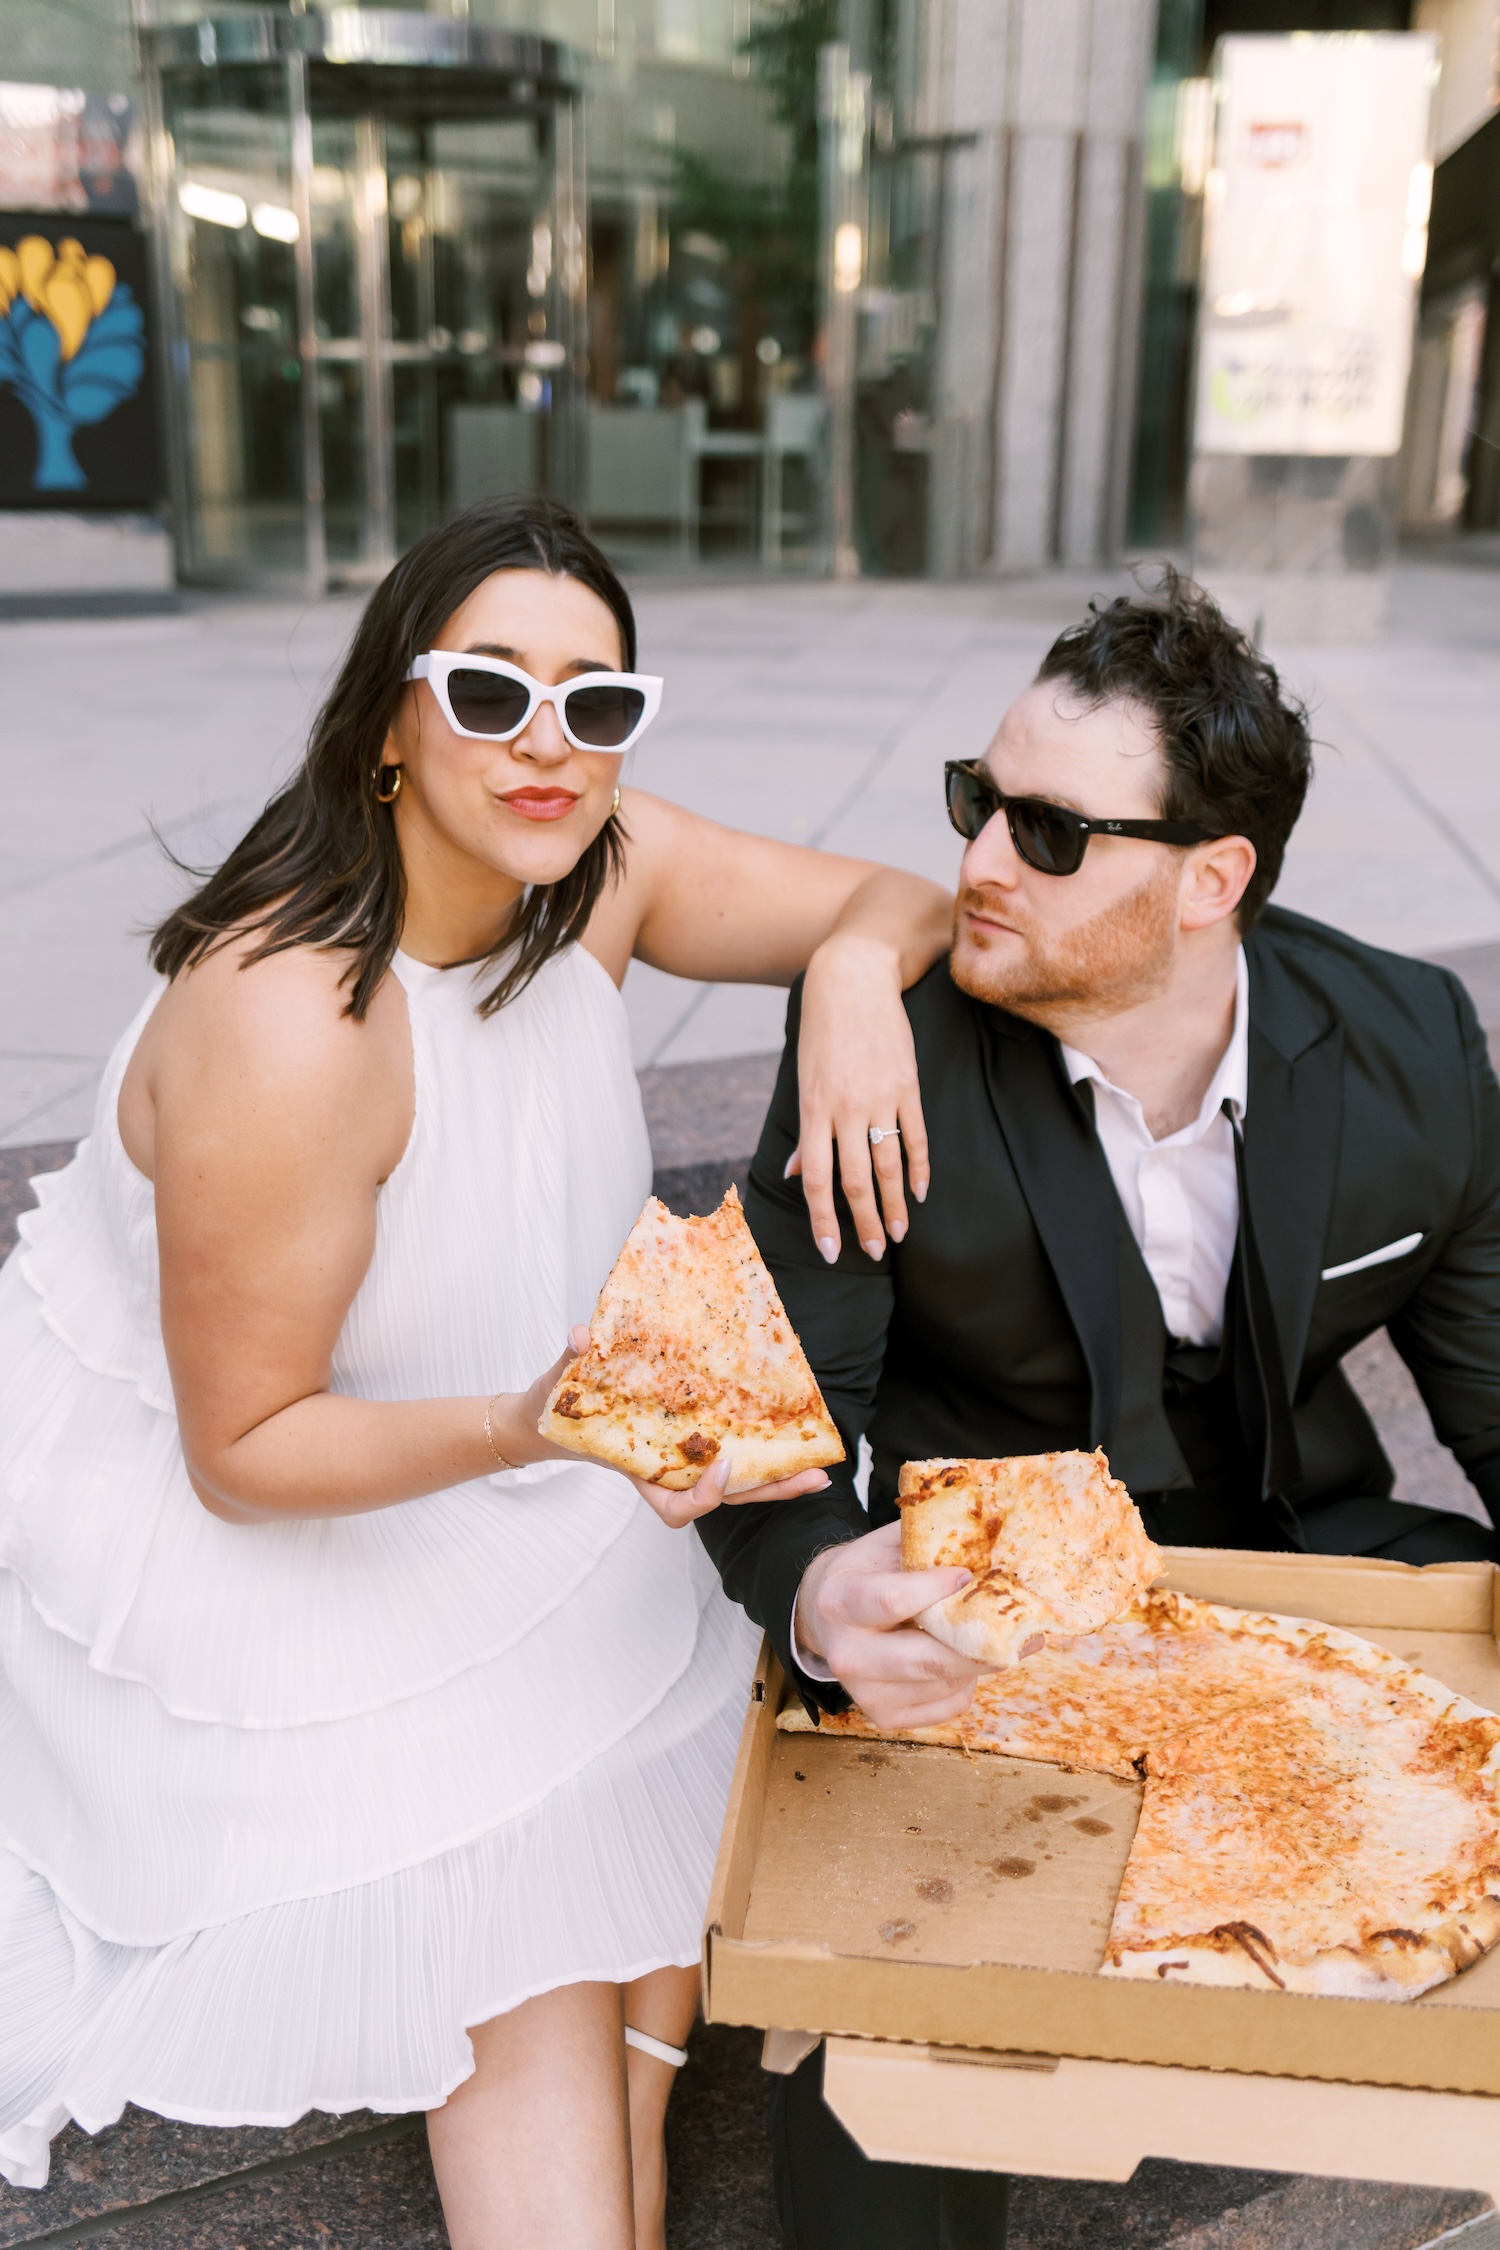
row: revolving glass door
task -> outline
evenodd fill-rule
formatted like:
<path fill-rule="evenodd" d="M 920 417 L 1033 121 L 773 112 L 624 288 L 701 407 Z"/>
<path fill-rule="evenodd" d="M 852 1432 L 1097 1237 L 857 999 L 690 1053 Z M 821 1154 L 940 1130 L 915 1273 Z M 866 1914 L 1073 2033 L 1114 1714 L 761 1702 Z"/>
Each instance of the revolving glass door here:
<path fill-rule="evenodd" d="M 253 14 L 153 29 L 145 35 L 153 156 L 153 232 L 171 349 L 173 494 L 181 575 L 199 583 L 373 584 L 405 546 L 470 499 L 520 489 L 580 499 L 585 336 L 582 150 L 575 75 L 558 47 L 449 19 L 339 10 L 326 16 Z"/>

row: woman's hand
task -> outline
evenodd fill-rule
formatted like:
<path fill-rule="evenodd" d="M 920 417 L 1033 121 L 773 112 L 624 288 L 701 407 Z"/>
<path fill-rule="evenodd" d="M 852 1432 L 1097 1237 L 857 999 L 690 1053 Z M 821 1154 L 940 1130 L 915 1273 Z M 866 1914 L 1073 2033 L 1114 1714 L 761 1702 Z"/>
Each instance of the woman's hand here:
<path fill-rule="evenodd" d="M 634 1477 L 627 1478 L 639 1495 L 670 1528 L 679 1529 L 720 1506 L 787 1499 L 826 1488 L 829 1478 L 817 1468 L 784 1480 L 726 1495 L 724 1488 L 733 1471 L 732 1455 L 721 1454 L 693 1487 L 677 1491 Z M 500 1395 L 492 1402 L 491 1425 L 498 1450 L 512 1466 L 520 1467 L 536 1460 L 581 1458 L 540 1435 L 537 1426 L 554 1387 L 576 1357 L 588 1347 L 589 1331 L 577 1325 L 571 1330 L 569 1350 L 524 1393 Z"/>
<path fill-rule="evenodd" d="M 719 1507 L 791 1499 L 825 1489 L 831 1481 L 822 1469 L 811 1469 L 787 1479 L 726 1494 L 725 1487 L 733 1471 L 732 1455 L 721 1454 L 690 1489 L 676 1491 L 633 1477 L 629 1479 L 641 1497 L 670 1528 L 681 1528 Z"/>
<path fill-rule="evenodd" d="M 838 1258 L 840 1242 L 834 1199 L 834 1146 L 837 1142 L 839 1173 L 861 1245 L 875 1259 L 886 1249 L 875 1182 L 891 1239 L 899 1244 L 907 1231 L 902 1152 L 912 1195 L 922 1203 L 929 1184 L 928 1149 L 912 1033 L 902 1000 L 904 962 L 894 945 L 870 932 L 840 928 L 815 951 L 805 975 L 798 1054 L 801 1118 L 800 1141 L 787 1166 L 788 1176 L 801 1174 L 815 1240 L 829 1263 Z M 871 1127 L 888 1136 L 894 1126 L 900 1135 L 870 1143 Z"/>
<path fill-rule="evenodd" d="M 588 1348 L 589 1330 L 577 1324 L 570 1331 L 569 1345 L 550 1369 L 540 1375 L 524 1393 L 496 1395 L 489 1407 L 494 1448 L 508 1465 L 517 1469 L 537 1461 L 575 1459 L 581 1457 L 540 1434 L 539 1424 L 554 1389 L 574 1361 Z"/>

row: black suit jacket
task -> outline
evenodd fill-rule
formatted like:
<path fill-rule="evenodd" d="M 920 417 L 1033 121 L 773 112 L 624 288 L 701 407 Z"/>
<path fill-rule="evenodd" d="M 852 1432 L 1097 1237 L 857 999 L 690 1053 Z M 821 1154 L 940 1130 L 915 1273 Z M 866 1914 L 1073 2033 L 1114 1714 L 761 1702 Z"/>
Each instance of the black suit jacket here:
<path fill-rule="evenodd" d="M 731 1596 L 765 1627 L 789 1667 L 791 1613 L 801 1575 L 816 1552 L 891 1518 L 901 1462 L 942 1455 L 993 1456 L 1123 1443 L 1121 1257 L 1133 1255 L 1088 1103 L 1069 1085 L 1054 1037 L 958 991 L 943 961 L 907 994 L 933 1157 L 927 1204 L 911 1206 L 908 1238 L 873 1262 L 859 1249 L 847 1208 L 840 1207 L 843 1252 L 830 1268 L 812 1242 L 801 1184 L 781 1176 L 799 1129 L 796 1048 L 801 992 L 793 990 L 782 1069 L 750 1177 L 746 1212 L 849 1454 L 828 1491 L 802 1501 L 718 1510 L 697 1526 Z M 1336 1525 L 1335 1550 L 1361 1552 L 1389 1537 L 1391 1466 L 1339 1363 L 1353 1346 L 1384 1325 L 1414 1375 L 1438 1432 L 1500 1521 L 1500 1094 L 1473 1007 L 1458 978 L 1433 966 L 1376 950 L 1301 917 L 1272 908 L 1249 938 L 1249 1084 L 1244 1130 L 1247 1197 L 1291 1397 L 1302 1475 L 1286 1496 L 1298 1512 Z M 1414 1234 L 1421 1238 L 1406 1254 L 1330 1279 L 1325 1273 Z M 853 1468 L 862 1434 L 874 1452 L 868 1518 L 854 1493 Z"/>

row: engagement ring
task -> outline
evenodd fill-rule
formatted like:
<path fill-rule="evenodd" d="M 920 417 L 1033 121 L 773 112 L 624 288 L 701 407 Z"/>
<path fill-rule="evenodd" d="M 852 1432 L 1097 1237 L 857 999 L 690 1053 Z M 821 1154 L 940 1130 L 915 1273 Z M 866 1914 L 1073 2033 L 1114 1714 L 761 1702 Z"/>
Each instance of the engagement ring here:
<path fill-rule="evenodd" d="M 896 1126 L 884 1129 L 871 1126 L 868 1130 L 868 1139 L 872 1146 L 877 1146 L 887 1138 L 900 1138 L 900 1128 Z"/>

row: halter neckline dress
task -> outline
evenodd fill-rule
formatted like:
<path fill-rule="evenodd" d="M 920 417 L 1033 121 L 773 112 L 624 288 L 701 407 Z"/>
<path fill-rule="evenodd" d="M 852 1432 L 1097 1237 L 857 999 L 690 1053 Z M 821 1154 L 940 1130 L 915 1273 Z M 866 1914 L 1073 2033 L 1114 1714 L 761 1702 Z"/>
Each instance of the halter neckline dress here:
<path fill-rule="evenodd" d="M 44 1177 L 0 1281 L 0 2172 L 16 2186 L 45 2183 L 50 2138 L 70 2117 L 93 2132 L 131 2103 L 191 2123 L 286 2125 L 310 2109 L 412 2111 L 436 2106 L 473 2068 L 465 2030 L 546 1989 L 693 1963 L 758 1634 L 726 1599 L 695 1535 L 668 1530 L 619 1475 L 587 1461 L 536 1464 L 363 1515 L 241 1527 L 211 1517 L 187 1483 L 160 1328 L 153 1188 L 124 1153 L 116 1118 L 120 1081 L 160 987 L 121 1040 L 104 1075 L 93 1130 L 66 1171 Z M 417 1102 L 409 1145 L 378 1197 L 375 1252 L 334 1351 L 333 1390 L 376 1399 L 485 1394 L 529 1386 L 592 1303 L 650 1187 L 650 1155 L 621 996 L 597 960 L 574 946 L 493 1017 L 476 1013 L 480 974 L 394 959 L 411 1017 Z"/>

